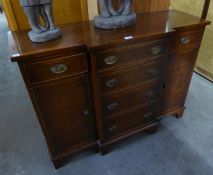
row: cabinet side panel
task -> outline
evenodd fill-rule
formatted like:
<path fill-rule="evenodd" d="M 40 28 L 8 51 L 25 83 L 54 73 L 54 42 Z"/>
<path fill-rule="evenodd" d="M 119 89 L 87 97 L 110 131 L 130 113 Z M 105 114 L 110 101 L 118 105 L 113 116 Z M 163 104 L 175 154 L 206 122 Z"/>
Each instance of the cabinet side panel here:
<path fill-rule="evenodd" d="M 192 76 L 196 62 L 205 27 L 199 27 L 192 30 L 187 29 L 183 30 L 177 31 L 171 41 L 170 52 L 168 59 L 167 71 L 167 75 L 165 84 L 165 88 L 163 94 L 163 98 L 161 103 L 160 114 L 158 115 L 162 115 L 173 114 L 178 115 L 179 112 L 184 109 L 185 101 L 189 88 L 191 81 Z M 176 116 L 179 117 L 181 116 Z"/>

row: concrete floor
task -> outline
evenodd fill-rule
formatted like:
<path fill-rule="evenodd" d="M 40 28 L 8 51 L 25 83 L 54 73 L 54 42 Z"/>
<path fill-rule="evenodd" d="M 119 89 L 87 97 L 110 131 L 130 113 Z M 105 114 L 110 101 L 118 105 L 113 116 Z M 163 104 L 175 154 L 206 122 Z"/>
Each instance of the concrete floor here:
<path fill-rule="evenodd" d="M 111 153 L 103 157 L 98 154 L 88 151 L 83 152 L 72 157 L 69 164 L 59 170 L 55 170 L 49 159 L 47 148 L 35 114 L 16 63 L 11 63 L 8 57 L 7 42 L 7 29 L 6 22 L 0 15 L 0 175 L 213 175 L 213 84 L 194 74 L 186 104 L 186 109 L 183 119 L 177 120 L 173 117 L 164 119 L 161 123 L 158 133 L 151 136 L 140 134 L 123 141 L 115 146 Z"/>

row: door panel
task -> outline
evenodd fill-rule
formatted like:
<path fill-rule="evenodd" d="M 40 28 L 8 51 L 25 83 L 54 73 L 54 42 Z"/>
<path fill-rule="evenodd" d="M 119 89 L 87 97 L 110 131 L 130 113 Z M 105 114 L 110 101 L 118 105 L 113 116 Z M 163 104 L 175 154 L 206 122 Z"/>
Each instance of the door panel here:
<path fill-rule="evenodd" d="M 59 153 L 61 151 L 81 145 L 86 144 L 95 140 L 94 132 L 92 123 L 93 121 L 91 114 L 91 107 L 89 93 L 88 81 L 86 75 L 82 75 L 80 76 L 60 81 L 52 82 L 33 89 L 34 94 L 42 116 L 43 121 L 44 121 L 48 136 L 50 140 L 55 153 Z"/>
<path fill-rule="evenodd" d="M 169 55 L 168 59 L 167 76 L 166 87 L 164 90 L 163 97 L 161 105 L 161 114 L 164 114 L 175 109 L 179 108 L 183 108 L 185 103 L 185 99 L 187 95 L 192 75 L 195 62 L 197 56 L 197 52 L 196 49 L 190 51 L 178 53 L 173 55 L 173 54 Z"/>

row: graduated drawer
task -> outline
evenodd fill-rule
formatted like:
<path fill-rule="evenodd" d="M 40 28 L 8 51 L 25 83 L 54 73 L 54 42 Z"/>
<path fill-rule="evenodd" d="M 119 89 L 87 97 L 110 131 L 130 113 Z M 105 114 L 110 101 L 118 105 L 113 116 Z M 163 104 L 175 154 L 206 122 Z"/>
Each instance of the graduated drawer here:
<path fill-rule="evenodd" d="M 183 31 L 177 31 L 175 36 L 171 44 L 171 51 L 180 51 L 192 49 L 199 47 L 200 44 L 202 39 L 204 30 L 202 29 L 195 29 L 197 30 Z"/>
<path fill-rule="evenodd" d="M 111 137 L 118 136 L 123 133 L 128 132 L 132 132 L 130 131 L 146 125 L 156 120 L 156 113 L 158 105 L 158 103 L 156 102 L 137 109 L 136 110 L 126 111 L 120 114 L 119 114 L 113 118 L 109 118 L 104 120 L 105 131 L 106 137 L 110 138 Z"/>
<path fill-rule="evenodd" d="M 124 47 L 108 51 L 100 52 L 96 54 L 98 70 L 111 69 L 111 68 L 123 66 L 128 65 L 136 65 L 139 63 L 152 61 L 152 58 L 157 57 L 159 56 L 167 53 L 167 41 L 165 40 L 158 40 L 160 41 L 155 41 L 153 42 L 135 45 L 134 46 Z"/>
<path fill-rule="evenodd" d="M 158 101 L 159 100 L 159 96 L 162 89 L 162 85 L 161 82 L 157 82 L 150 84 L 132 89 L 128 91 L 111 95 L 102 96 L 101 98 L 102 100 L 102 107 L 103 115 L 106 117 L 110 116 L 128 109 L 130 109 L 136 106 L 140 106 L 154 101 Z"/>
<path fill-rule="evenodd" d="M 161 59 L 158 61 L 153 62 L 146 64 L 137 66 L 130 68 L 124 69 L 119 71 L 109 72 L 103 72 L 103 73 L 99 75 L 99 79 L 100 83 L 101 93 L 111 93 L 113 92 L 127 90 L 143 84 L 149 83 L 155 80 L 159 79 L 163 76 L 165 65 L 165 59 Z"/>
<path fill-rule="evenodd" d="M 86 54 L 77 54 L 79 55 L 75 55 L 52 59 L 45 61 L 38 62 L 27 64 L 25 65 L 24 70 L 27 76 L 27 78 L 30 84 L 34 84 L 46 81 L 52 80 L 69 76 L 85 72 L 88 70 Z"/>

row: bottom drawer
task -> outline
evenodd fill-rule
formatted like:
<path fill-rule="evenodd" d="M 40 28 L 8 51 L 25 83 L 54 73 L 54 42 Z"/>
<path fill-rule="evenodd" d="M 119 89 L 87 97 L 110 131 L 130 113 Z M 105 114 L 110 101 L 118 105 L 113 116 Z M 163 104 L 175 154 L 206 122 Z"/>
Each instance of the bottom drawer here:
<path fill-rule="evenodd" d="M 138 127 L 143 126 L 151 122 L 156 120 L 156 113 L 158 105 L 158 102 L 155 102 L 140 108 L 122 113 L 112 118 L 104 119 L 105 133 L 107 138 L 117 136 L 125 132 L 127 132 Z"/>

